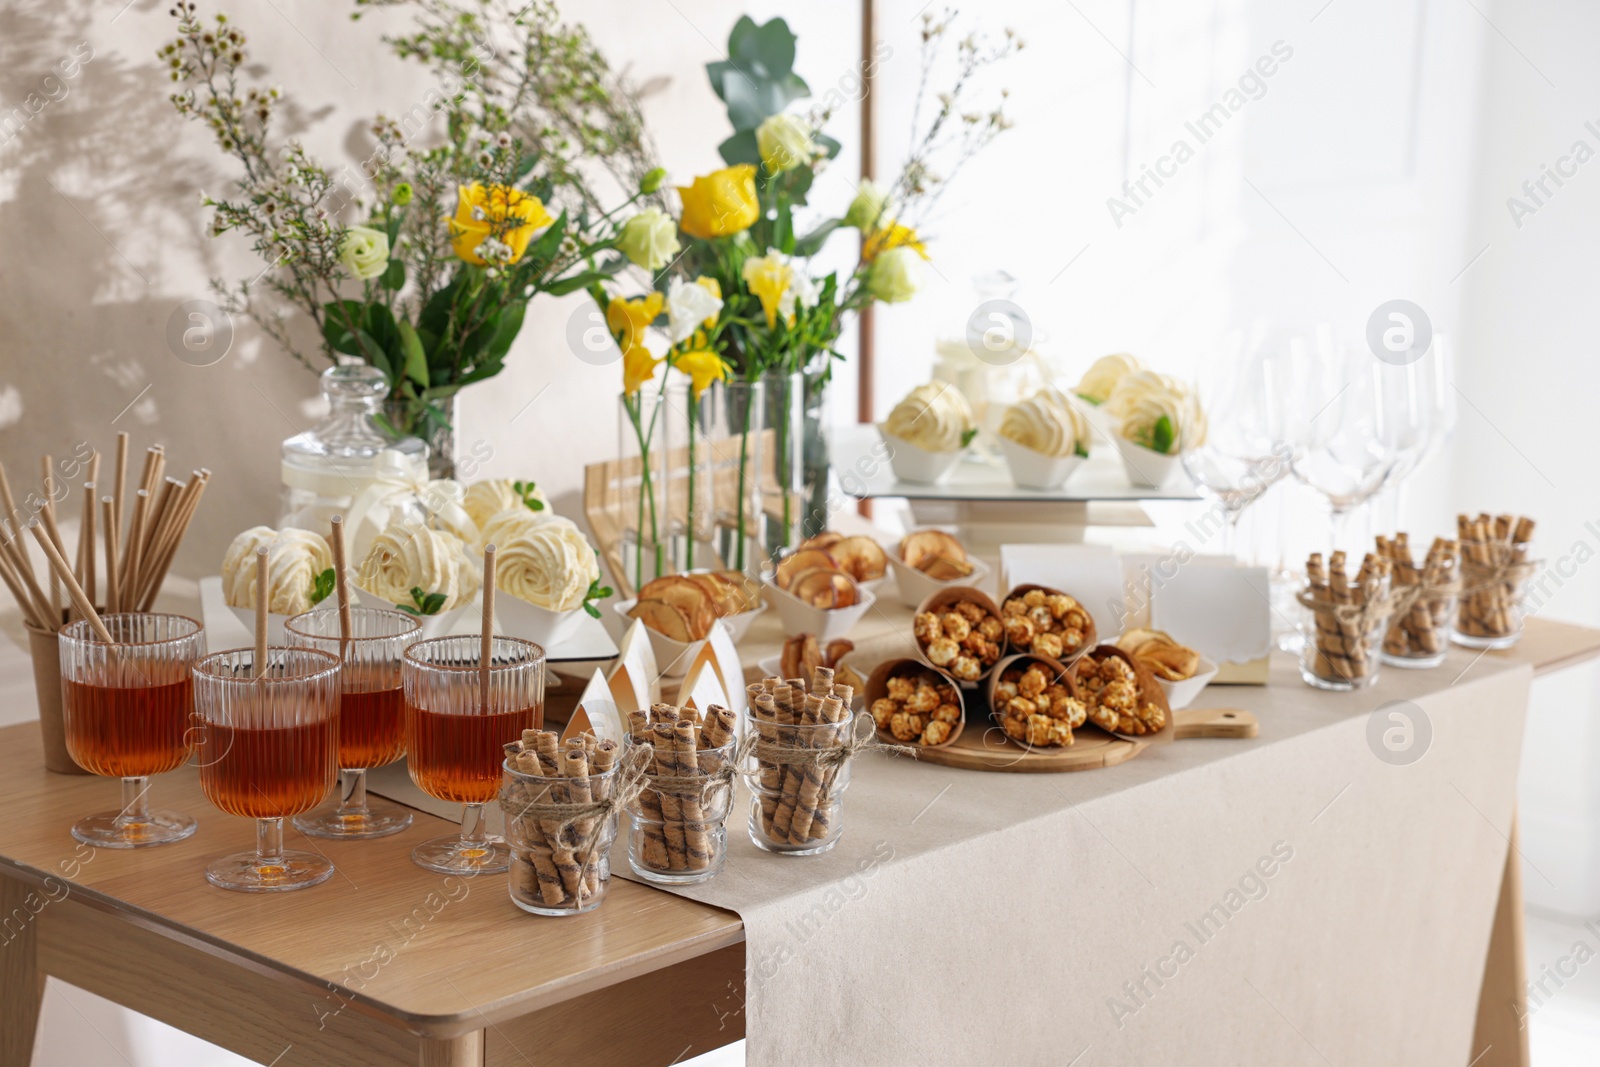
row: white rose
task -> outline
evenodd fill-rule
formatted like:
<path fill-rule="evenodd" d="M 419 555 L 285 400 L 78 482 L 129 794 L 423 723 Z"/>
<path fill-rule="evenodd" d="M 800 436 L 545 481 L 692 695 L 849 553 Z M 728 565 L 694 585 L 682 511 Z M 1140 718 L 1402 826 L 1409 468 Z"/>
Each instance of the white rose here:
<path fill-rule="evenodd" d="M 888 191 L 870 179 L 863 179 L 856 195 L 850 204 L 844 217 L 844 224 L 864 232 L 876 229 L 885 218 L 889 196 Z"/>
<path fill-rule="evenodd" d="M 758 149 L 767 172 L 774 175 L 802 166 L 807 166 L 825 154 L 812 138 L 814 133 L 808 123 L 797 117 L 785 114 L 777 114 L 769 117 L 758 126 L 756 133 Z"/>
<path fill-rule="evenodd" d="M 659 208 L 650 207 L 628 219 L 619 230 L 617 246 L 634 265 L 653 272 L 663 268 L 681 249 L 677 236 L 677 223 Z"/>
<path fill-rule="evenodd" d="M 880 253 L 870 266 L 865 286 L 870 295 L 886 303 L 904 302 L 916 294 L 922 283 L 922 261 L 916 250 L 910 247 L 902 246 L 889 249 Z"/>
<path fill-rule="evenodd" d="M 352 226 L 347 228 L 340 241 L 339 258 L 341 264 L 359 279 L 368 280 L 383 274 L 387 267 L 390 251 L 388 238 L 385 232 L 363 226 Z"/>

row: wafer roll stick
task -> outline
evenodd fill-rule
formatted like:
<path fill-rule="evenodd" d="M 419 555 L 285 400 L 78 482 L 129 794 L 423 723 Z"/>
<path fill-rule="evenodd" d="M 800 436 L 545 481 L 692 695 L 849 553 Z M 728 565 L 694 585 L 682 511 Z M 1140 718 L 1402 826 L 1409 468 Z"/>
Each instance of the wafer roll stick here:
<path fill-rule="evenodd" d="M 638 802 L 646 817 L 641 859 L 646 866 L 659 870 L 670 870 L 670 861 L 664 829 L 664 816 L 662 811 L 659 792 L 653 789 L 645 789 L 640 795 Z M 641 711 L 636 711 L 629 714 L 629 728 L 631 737 L 636 744 L 652 743 L 653 736 L 647 714 Z"/>
<path fill-rule="evenodd" d="M 703 870 L 710 866 L 712 859 L 703 796 L 686 792 L 680 799 L 684 825 L 687 868 L 691 870 Z M 673 729 L 673 750 L 676 775 L 683 778 L 698 777 L 697 741 L 694 723 L 682 719 Z"/>
<path fill-rule="evenodd" d="M 572 881 L 570 891 L 581 896 L 591 896 L 595 890 L 589 884 L 588 869 L 594 858 L 595 847 L 591 840 L 597 828 L 594 817 L 585 817 L 574 821 L 566 836 L 566 845 L 572 849 Z M 589 776 L 590 770 L 587 752 L 581 745 L 570 748 L 563 753 L 562 760 L 567 792 L 567 802 L 574 804 L 590 804 L 593 799 Z M 565 884 L 568 879 L 568 873 L 558 853 L 557 864 Z"/>
<path fill-rule="evenodd" d="M 534 845 L 523 858 L 531 873 L 534 885 L 520 884 L 526 895 L 531 896 L 535 886 L 542 901 L 549 906 L 556 906 L 566 901 L 567 895 L 554 860 L 542 820 L 527 819 L 529 835 L 534 839 Z M 529 775 L 544 776 L 542 765 L 536 754 L 526 750 L 518 756 L 516 763 L 518 770 Z M 523 804 L 530 805 L 548 799 L 549 787 L 545 786 L 524 795 L 521 799 Z"/>
<path fill-rule="evenodd" d="M 689 869 L 682 803 L 681 798 L 669 792 L 659 792 L 669 861 L 668 870 L 684 871 Z M 677 776 L 674 725 L 669 720 L 652 724 L 652 740 L 655 747 L 654 773 L 660 777 Z"/>
<path fill-rule="evenodd" d="M 789 838 L 790 844 L 801 845 L 814 838 L 825 835 L 829 820 L 824 791 L 825 780 L 831 777 L 818 763 L 806 763 L 800 787 L 797 809 L 792 824 Z M 845 716 L 846 708 L 838 698 L 831 695 L 817 700 L 816 722 L 823 725 L 839 723 Z M 812 747 L 822 749 L 834 747 L 837 740 L 832 730 L 820 729 L 812 731 Z M 821 818 L 822 834 L 814 833 L 815 820 Z"/>
<path fill-rule="evenodd" d="M 780 767 L 782 786 L 773 820 L 773 836 L 779 840 L 785 840 L 789 837 L 804 773 L 800 764 L 785 764 Z M 802 746 L 810 733 L 799 728 L 807 723 L 806 714 L 810 698 L 805 694 L 803 684 L 780 686 L 780 722 L 785 715 L 782 694 L 788 694 L 787 731 L 780 726 L 780 737 L 784 746 L 791 748 Z M 816 707 L 820 710 L 820 697 Z"/>
<path fill-rule="evenodd" d="M 769 760 L 761 759 L 758 752 L 757 763 L 761 788 L 760 797 L 763 831 L 770 837 L 773 832 L 773 825 L 777 804 L 777 793 L 782 787 L 782 772 L 779 765 Z M 777 725 L 777 711 L 773 693 L 765 690 L 756 694 L 752 704 L 753 715 L 759 740 L 762 745 L 774 745 L 778 744 Z"/>

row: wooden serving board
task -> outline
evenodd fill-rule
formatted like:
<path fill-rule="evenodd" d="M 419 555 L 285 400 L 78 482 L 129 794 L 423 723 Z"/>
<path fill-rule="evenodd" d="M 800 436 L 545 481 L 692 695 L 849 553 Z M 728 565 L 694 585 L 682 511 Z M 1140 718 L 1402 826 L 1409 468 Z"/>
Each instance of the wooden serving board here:
<path fill-rule="evenodd" d="M 943 748 L 915 748 L 917 758 L 923 762 L 964 769 L 1020 773 L 1058 773 L 1112 766 L 1125 761 L 1149 746 L 1150 743 L 1120 739 L 1087 724 L 1075 732 L 1075 743 L 1070 747 L 1030 749 L 1011 740 L 985 716 L 973 721 L 969 721 L 958 740 Z M 1258 734 L 1258 722 L 1252 714 L 1239 708 L 1184 709 L 1173 714 L 1175 740 L 1198 738 L 1251 738 Z"/>

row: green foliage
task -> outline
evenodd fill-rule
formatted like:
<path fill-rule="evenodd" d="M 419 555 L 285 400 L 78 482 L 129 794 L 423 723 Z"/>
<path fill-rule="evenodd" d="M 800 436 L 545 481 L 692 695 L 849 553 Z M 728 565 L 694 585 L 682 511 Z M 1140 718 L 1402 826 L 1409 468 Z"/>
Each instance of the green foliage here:
<path fill-rule="evenodd" d="M 594 602 L 600 600 L 608 598 L 614 595 L 614 591 L 611 587 L 602 585 L 600 578 L 595 578 L 584 596 L 583 608 L 592 618 L 599 619 L 602 614 Z M 598 563 L 599 555 L 596 551 L 596 558 Z"/>
<path fill-rule="evenodd" d="M 539 512 L 545 510 L 545 503 L 539 496 L 536 483 L 532 481 L 515 480 L 512 484 L 513 491 L 528 509 L 535 512 Z"/>
<path fill-rule="evenodd" d="M 434 616 L 441 610 L 447 599 L 447 595 L 443 593 L 429 593 L 419 587 L 413 587 L 410 592 L 414 604 L 395 604 L 397 610 L 418 616 Z"/>
<path fill-rule="evenodd" d="M 961 438 L 961 444 L 962 448 L 966 448 L 979 433 L 978 428 L 974 427 L 963 431 Z"/>
<path fill-rule="evenodd" d="M 1163 454 L 1170 454 L 1176 441 L 1176 435 L 1172 421 L 1169 416 L 1162 414 L 1153 426 L 1151 437 L 1151 447 L 1156 451 Z"/>
<path fill-rule="evenodd" d="M 309 598 L 312 605 L 317 605 L 327 598 L 335 590 L 336 578 L 334 568 L 330 567 L 314 576 L 311 593 Z"/>
<path fill-rule="evenodd" d="M 808 96 L 810 91 L 804 80 L 792 71 L 796 50 L 796 37 L 781 17 L 759 25 L 748 16 L 741 16 L 730 33 L 727 59 L 707 64 L 707 72 L 713 89 L 725 105 L 736 135 L 722 146 L 723 157 L 730 165 L 740 162 L 756 162 L 754 131 L 767 117 L 780 112 L 791 102 Z M 739 133 L 749 133 L 748 139 L 740 139 Z"/>

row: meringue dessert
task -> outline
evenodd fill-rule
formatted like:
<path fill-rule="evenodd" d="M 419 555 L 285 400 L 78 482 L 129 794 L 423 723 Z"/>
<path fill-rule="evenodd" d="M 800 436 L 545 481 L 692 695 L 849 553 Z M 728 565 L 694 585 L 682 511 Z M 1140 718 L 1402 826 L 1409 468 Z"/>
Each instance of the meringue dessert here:
<path fill-rule="evenodd" d="M 411 524 L 395 524 L 385 529 L 373 542 L 357 573 L 356 582 L 359 589 L 399 607 L 419 606 L 413 590 L 419 589 L 425 594 L 440 594 L 444 598 L 433 613 L 444 613 L 471 602 L 481 586 L 480 565 L 469 554 L 463 542 L 454 534 Z"/>
<path fill-rule="evenodd" d="M 1127 353 L 1116 353 L 1098 358 L 1085 373 L 1073 391 L 1091 404 L 1100 405 L 1108 399 L 1121 379 L 1128 375 L 1143 370 L 1143 366 L 1137 358 Z"/>
<path fill-rule="evenodd" d="M 519 508 L 533 514 L 550 514 L 550 505 L 543 492 L 533 482 L 508 479 L 486 479 L 467 485 L 461 504 L 481 532 L 493 517 L 506 510 Z M 536 501 L 540 506 L 536 509 L 529 504 L 529 500 Z"/>
<path fill-rule="evenodd" d="M 1027 398 L 1008 408 L 1001 421 L 998 434 L 1004 439 L 1051 458 L 1087 455 L 1089 434 L 1088 422 L 1067 397 L 1054 387 L 1045 386 Z"/>
<path fill-rule="evenodd" d="M 1187 448 L 1197 447 L 1205 442 L 1206 421 L 1198 402 L 1186 385 L 1176 379 L 1150 371 L 1138 371 L 1121 378 L 1105 405 L 1113 419 L 1118 435 L 1128 441 L 1162 455 L 1175 455 Z"/>
<path fill-rule="evenodd" d="M 970 405 L 959 389 L 947 382 L 933 381 L 915 388 L 893 408 L 883 426 L 884 432 L 906 443 L 930 453 L 951 453 L 963 450 L 977 431 Z"/>
<path fill-rule="evenodd" d="M 225 553 L 221 571 L 225 601 L 229 607 L 252 609 L 256 608 L 257 550 L 264 547 L 268 549 L 269 582 L 268 611 L 272 614 L 292 615 L 311 610 L 319 598 L 314 599 L 318 577 L 333 567 L 331 548 L 326 540 L 316 532 L 290 527 L 278 531 L 264 525 L 242 531 L 230 544 Z"/>
<path fill-rule="evenodd" d="M 555 612 L 566 612 L 582 607 L 600 573 L 595 551 L 576 524 L 565 518 L 554 517 L 532 522 L 510 518 L 503 512 L 492 520 L 485 532 L 486 542 L 496 545 L 495 584 L 498 590 L 538 607 Z M 530 517 L 537 514 L 521 508 Z"/>

